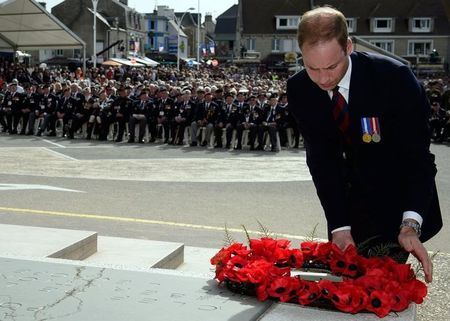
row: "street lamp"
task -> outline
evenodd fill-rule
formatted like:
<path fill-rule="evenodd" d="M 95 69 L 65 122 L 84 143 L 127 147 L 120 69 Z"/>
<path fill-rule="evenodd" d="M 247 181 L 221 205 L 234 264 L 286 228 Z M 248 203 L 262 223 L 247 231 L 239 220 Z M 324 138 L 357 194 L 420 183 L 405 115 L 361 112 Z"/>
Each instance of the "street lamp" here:
<path fill-rule="evenodd" d="M 93 29 L 93 57 L 92 55 L 93 62 L 93 66 L 95 69 L 97 64 L 96 51 L 96 23 L 97 5 L 99 0 L 92 0 L 93 10 L 94 14 Z"/>
<path fill-rule="evenodd" d="M 177 24 L 177 69 L 179 72 L 180 68 L 180 36 L 181 24 L 184 17 L 188 12 L 188 11 L 195 10 L 195 8 L 191 8 L 188 8 L 183 14 L 179 20 L 178 20 L 176 16 L 174 15 L 175 20 Z"/>

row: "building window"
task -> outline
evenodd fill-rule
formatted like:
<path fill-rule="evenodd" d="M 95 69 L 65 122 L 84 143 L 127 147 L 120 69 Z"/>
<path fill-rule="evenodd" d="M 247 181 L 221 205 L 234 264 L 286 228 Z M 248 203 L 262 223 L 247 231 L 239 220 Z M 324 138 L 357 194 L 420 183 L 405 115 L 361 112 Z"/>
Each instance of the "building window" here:
<path fill-rule="evenodd" d="M 409 40 L 408 43 L 408 50 L 407 55 L 410 56 L 427 56 L 430 54 L 433 47 L 433 43 L 432 40 Z"/>
<path fill-rule="evenodd" d="M 356 18 L 347 18 L 347 22 L 348 30 L 349 33 L 353 33 L 356 32 Z"/>
<path fill-rule="evenodd" d="M 284 52 L 290 52 L 294 51 L 294 43 L 293 39 L 284 39 L 282 43 L 281 50 Z"/>
<path fill-rule="evenodd" d="M 150 27 L 149 28 L 150 30 L 154 30 L 155 28 L 155 21 L 154 20 L 150 20 Z"/>
<path fill-rule="evenodd" d="M 76 58 L 81 58 L 81 49 L 74 49 L 73 52 L 73 57 Z"/>
<path fill-rule="evenodd" d="M 64 54 L 64 53 L 63 49 L 57 49 L 52 52 L 54 53 L 53 56 L 63 56 Z"/>
<path fill-rule="evenodd" d="M 300 17 L 298 16 L 277 16 L 276 19 L 276 29 L 279 30 L 293 30 L 297 29 Z"/>
<path fill-rule="evenodd" d="M 370 40 L 370 43 L 382 49 L 392 53 L 394 52 L 394 41 L 392 40 Z"/>
<path fill-rule="evenodd" d="M 281 51 L 281 40 L 279 39 L 272 39 L 272 52 L 277 52 Z"/>
<path fill-rule="evenodd" d="M 256 49 L 256 42 L 254 38 L 250 38 L 246 40 L 247 47 L 247 51 L 255 51 Z"/>
<path fill-rule="evenodd" d="M 372 31 L 375 32 L 393 32 L 394 28 L 393 27 L 393 19 L 391 18 L 373 18 L 372 23 Z"/>
<path fill-rule="evenodd" d="M 411 31 L 414 32 L 431 32 L 432 30 L 432 19 L 430 18 L 412 18 L 411 21 Z"/>

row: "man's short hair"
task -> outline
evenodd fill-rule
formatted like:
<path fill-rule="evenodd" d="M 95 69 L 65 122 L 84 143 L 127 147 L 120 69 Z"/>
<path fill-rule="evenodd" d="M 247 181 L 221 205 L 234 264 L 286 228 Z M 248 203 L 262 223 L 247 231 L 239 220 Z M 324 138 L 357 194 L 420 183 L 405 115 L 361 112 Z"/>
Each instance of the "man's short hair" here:
<path fill-rule="evenodd" d="M 302 15 L 297 31 L 299 48 L 301 49 L 305 44 L 310 45 L 314 45 L 323 42 L 327 42 L 336 39 L 344 51 L 346 53 L 348 34 L 347 22 L 345 16 L 338 10 L 329 6 L 322 6 L 308 11 Z"/>

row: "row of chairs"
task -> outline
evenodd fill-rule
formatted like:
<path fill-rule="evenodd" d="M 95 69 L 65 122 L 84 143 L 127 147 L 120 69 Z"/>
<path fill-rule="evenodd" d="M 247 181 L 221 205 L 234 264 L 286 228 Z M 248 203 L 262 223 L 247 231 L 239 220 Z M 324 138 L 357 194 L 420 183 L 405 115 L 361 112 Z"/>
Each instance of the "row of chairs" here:
<path fill-rule="evenodd" d="M 294 134 L 292 128 L 287 128 L 287 137 L 288 139 L 287 148 L 294 148 L 295 144 Z M 183 136 L 183 145 L 189 145 L 191 141 L 191 132 L 190 127 L 186 127 Z M 117 131 L 114 127 L 118 124 L 111 124 L 107 138 L 107 140 L 114 141 L 116 137 Z M 56 133 L 58 137 L 63 137 L 63 123 L 62 119 L 58 119 L 56 123 Z M 80 131 L 74 135 L 76 138 L 83 139 L 87 137 L 87 123 L 85 123 Z M 205 140 L 206 128 L 204 127 L 199 127 L 198 141 L 202 142 Z M 242 146 L 247 146 L 249 139 L 249 130 L 243 130 Z M 265 133 L 264 138 L 264 149 L 272 149 L 268 133 Z M 43 123 L 43 118 L 38 118 L 35 124 L 34 132 L 36 133 L 38 129 Z M 212 148 L 215 142 L 214 133 L 211 136 L 211 140 L 206 147 Z M 236 146 L 236 130 L 233 130 L 232 147 Z M 144 137 L 144 141 L 149 143 L 149 132 L 147 127 Z M 277 145 L 276 147 L 279 151 L 281 148 L 279 135 L 277 133 Z M 222 135 L 223 141 L 223 146 L 225 146 L 226 135 L 225 134 L 226 129 L 224 129 L 224 134 Z M 126 126 L 125 135 L 128 137 L 129 130 L 127 122 Z M 162 125 L 158 125 L 158 131 L 164 132 Z M 94 121 L 93 126 L 94 126 L 93 133 L 96 133 L 95 126 L 99 126 Z M 157 139 L 155 143 L 162 143 L 164 139 Z M 137 127 L 135 137 L 138 137 L 138 129 Z M 98 135 L 93 134 L 93 138 L 98 138 Z M 22 125 L 21 121 L 19 124 L 19 130 Z"/>

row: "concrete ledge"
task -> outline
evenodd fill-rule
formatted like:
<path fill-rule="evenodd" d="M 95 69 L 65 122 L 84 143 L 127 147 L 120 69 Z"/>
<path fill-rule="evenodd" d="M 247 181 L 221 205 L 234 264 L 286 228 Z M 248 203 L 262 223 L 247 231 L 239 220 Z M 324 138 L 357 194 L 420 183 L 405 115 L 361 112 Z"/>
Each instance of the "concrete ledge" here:
<path fill-rule="evenodd" d="M 82 260 L 91 255 L 97 251 L 97 232 L 47 228 L 0 224 L 0 255 L 15 256 L 44 257 L 61 258 L 75 260 Z"/>
<path fill-rule="evenodd" d="M 374 313 L 363 313 L 353 314 L 343 313 L 336 311 L 321 310 L 316 308 L 311 308 L 293 304 L 277 303 L 272 305 L 258 321 L 293 321 L 291 320 L 301 321 L 377 321 L 381 320 L 386 321 L 412 321 L 416 320 L 416 304 L 411 304 L 408 309 L 400 313 L 392 313 L 382 319 L 378 318 Z"/>
<path fill-rule="evenodd" d="M 89 264 L 94 263 L 112 267 L 124 268 L 124 266 L 130 266 L 134 268 L 157 268 L 174 269 L 184 262 L 184 245 L 180 243 L 155 241 L 135 239 L 98 236 L 98 252 L 83 261 Z"/>

